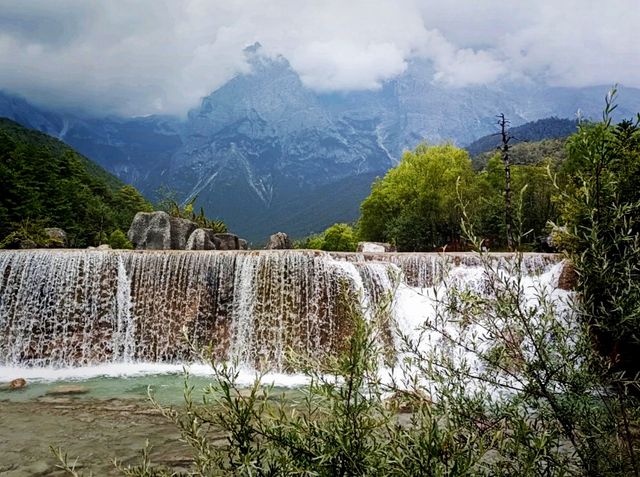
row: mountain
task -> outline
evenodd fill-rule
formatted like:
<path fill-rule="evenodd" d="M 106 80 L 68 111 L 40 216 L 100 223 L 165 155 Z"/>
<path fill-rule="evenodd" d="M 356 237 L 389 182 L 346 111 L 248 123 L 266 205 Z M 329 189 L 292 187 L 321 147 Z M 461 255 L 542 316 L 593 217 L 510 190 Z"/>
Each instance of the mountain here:
<path fill-rule="evenodd" d="M 26 128 L 10 120 L 0 118 L 0 241 L 13 232 L 38 234 L 42 227 L 60 227 L 66 231 L 71 245 L 79 247 L 98 244 L 107 235 L 119 228 L 126 231 L 136 211 L 150 209 L 150 204 L 132 187 L 127 185 L 98 165 L 78 153 L 62 142 L 43 133 Z"/>
<path fill-rule="evenodd" d="M 261 54 L 259 44 L 245 50 L 252 72 L 236 77 L 208 96 L 183 119 L 153 116 L 141 118 L 90 117 L 64 112 L 49 112 L 6 94 L 0 94 L 0 114 L 58 137 L 124 180 L 132 183 L 151 199 L 161 185 L 175 190 L 183 201 L 197 195 L 197 206 L 204 206 L 207 214 L 224 220 L 233 230 L 259 244 L 270 234 L 281 229 L 296 237 L 319 231 L 338 221 L 349 222 L 357 218 L 359 202 L 369 193 L 371 181 L 397 163 L 404 149 L 411 149 L 424 140 L 434 143 L 450 141 L 463 146 L 496 131 L 496 114 L 503 112 L 515 126 L 547 117 L 574 117 L 579 108 L 585 117 L 599 117 L 607 87 L 571 88 L 548 87 L 525 81 L 502 81 L 491 85 L 451 88 L 434 81 L 432 64 L 418 60 L 411 62 L 405 72 L 376 91 L 322 94 L 307 89 L 285 58 L 266 58 Z M 619 97 L 618 117 L 628 117 L 640 110 L 640 90 L 624 88 Z"/>

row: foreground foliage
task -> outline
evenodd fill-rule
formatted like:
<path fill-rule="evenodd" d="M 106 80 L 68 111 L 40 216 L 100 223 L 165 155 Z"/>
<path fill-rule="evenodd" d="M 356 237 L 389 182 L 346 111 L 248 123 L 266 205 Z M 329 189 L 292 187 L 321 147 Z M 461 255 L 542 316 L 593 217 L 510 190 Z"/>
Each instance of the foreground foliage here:
<path fill-rule="evenodd" d="M 578 290 L 583 298 L 583 320 L 591 326 L 596 347 L 608 360 L 612 373 L 621 373 L 620 382 L 635 381 L 640 370 L 638 359 L 640 355 L 640 115 L 633 121 L 625 121 L 613 126 L 610 115 L 615 108 L 615 89 L 608 97 L 602 123 L 582 123 L 577 134 L 570 138 L 568 168 L 573 172 L 571 181 L 562 196 L 563 216 L 568 228 L 569 248 L 578 276 Z M 633 392 L 640 395 L 640 387 Z"/>

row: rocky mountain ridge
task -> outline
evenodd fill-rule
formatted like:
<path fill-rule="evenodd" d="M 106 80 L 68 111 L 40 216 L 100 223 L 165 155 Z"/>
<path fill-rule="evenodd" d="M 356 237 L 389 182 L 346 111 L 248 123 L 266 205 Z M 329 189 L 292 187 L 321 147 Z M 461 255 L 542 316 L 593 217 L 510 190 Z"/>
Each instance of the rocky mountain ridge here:
<path fill-rule="evenodd" d="M 412 148 L 422 141 L 439 142 L 450 140 L 462 146 L 496 130 L 495 115 L 502 111 L 515 125 L 549 116 L 573 117 L 579 108 L 585 116 L 598 117 L 607 88 L 550 88 L 527 82 L 502 81 L 493 85 L 451 89 L 434 81 L 431 64 L 415 60 L 403 75 L 386 83 L 379 91 L 321 94 L 309 90 L 284 58 L 265 58 L 256 46 L 247 50 L 252 73 L 238 76 L 208 96 L 183 119 L 153 116 L 141 118 L 92 118 L 66 113 L 45 111 L 19 99 L 0 93 L 0 115 L 60 138 L 125 181 L 132 183 L 152 199 L 160 185 L 176 191 L 182 201 L 198 196 L 197 206 L 204 206 L 208 214 L 222 219 L 234 230 L 252 240 L 261 241 L 276 229 L 284 229 L 295 237 L 319 231 L 334 222 L 355 220 L 359 203 L 367 195 L 372 179 L 383 174 L 399 160 L 403 150 Z M 619 116 L 629 116 L 640 109 L 640 90 L 628 88 L 621 91 Z"/>

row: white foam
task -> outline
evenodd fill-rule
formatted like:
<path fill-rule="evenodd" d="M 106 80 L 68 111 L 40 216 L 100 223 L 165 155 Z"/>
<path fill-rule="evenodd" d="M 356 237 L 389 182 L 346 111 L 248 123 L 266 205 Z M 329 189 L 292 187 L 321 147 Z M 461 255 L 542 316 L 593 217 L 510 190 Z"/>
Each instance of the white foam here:
<path fill-rule="evenodd" d="M 90 366 L 53 368 L 49 367 L 0 367 L 0 382 L 22 378 L 30 382 L 46 382 L 80 380 L 101 377 L 120 378 L 152 375 L 183 374 L 186 370 L 190 375 L 202 377 L 213 377 L 213 370 L 211 366 L 202 363 L 180 364 L 169 364 L 146 362 L 144 363 L 130 363 L 106 364 Z M 308 378 L 301 374 L 267 373 L 262 375 L 261 383 L 266 384 L 272 384 L 278 387 L 299 387 L 308 383 Z M 241 369 L 236 383 L 242 386 L 251 385 L 259 375 L 255 370 Z"/>

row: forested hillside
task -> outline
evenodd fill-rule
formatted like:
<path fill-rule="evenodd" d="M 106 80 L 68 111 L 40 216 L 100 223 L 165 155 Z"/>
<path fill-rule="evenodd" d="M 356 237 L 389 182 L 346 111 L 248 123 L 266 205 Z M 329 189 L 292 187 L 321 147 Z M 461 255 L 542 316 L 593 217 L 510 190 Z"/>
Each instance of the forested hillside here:
<path fill-rule="evenodd" d="M 151 210 L 151 206 L 135 188 L 124 183 L 62 142 L 45 134 L 25 128 L 8 119 L 0 118 L 0 245 L 4 247 L 18 247 L 20 242 L 27 239 L 40 246 L 47 245 L 43 229 L 47 227 L 60 227 L 68 233 L 68 246 L 83 247 L 105 242 L 108 235 L 119 229 L 126 231 L 136 211 Z"/>
<path fill-rule="evenodd" d="M 555 164 L 561 163 L 565 161 L 567 157 L 567 153 L 566 149 L 567 137 L 558 139 L 548 139 L 532 142 L 522 142 L 514 144 L 510 151 L 511 160 L 513 164 L 520 165 L 529 165 L 538 163 L 542 161 L 549 161 Z M 497 154 L 496 148 L 472 157 L 473 168 L 477 171 L 480 171 L 487 167 L 489 160 Z"/>
<path fill-rule="evenodd" d="M 513 145 L 524 142 L 535 142 L 544 140 L 565 138 L 576 132 L 578 124 L 576 120 L 564 119 L 552 117 L 526 123 L 510 129 L 510 133 L 513 137 L 511 144 Z M 497 132 L 497 121 L 496 124 L 496 134 L 492 134 L 484 136 L 471 143 L 465 148 L 472 157 L 489 152 L 494 152 L 500 143 L 500 138 Z"/>

